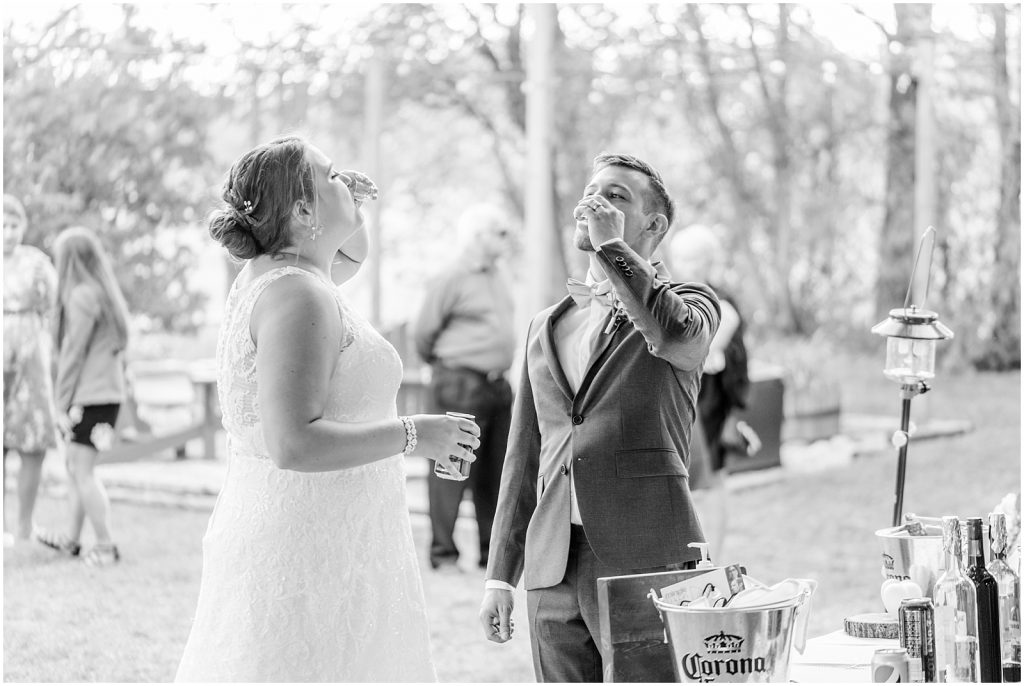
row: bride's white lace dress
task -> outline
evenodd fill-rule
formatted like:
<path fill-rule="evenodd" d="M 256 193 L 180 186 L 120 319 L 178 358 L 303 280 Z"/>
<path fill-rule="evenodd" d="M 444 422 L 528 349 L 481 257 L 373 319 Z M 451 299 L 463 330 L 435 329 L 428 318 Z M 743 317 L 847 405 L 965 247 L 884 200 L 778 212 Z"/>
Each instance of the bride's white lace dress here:
<path fill-rule="evenodd" d="M 325 473 L 302 473 L 278 469 L 268 455 L 262 434 L 255 375 L 255 349 L 248 328 L 253 305 L 269 283 L 290 274 L 319 278 L 297 267 L 282 267 L 230 290 L 218 346 L 218 390 L 228 442 L 227 475 L 203 541 L 203 572 L 196 616 L 176 677 L 176 681 L 319 681 L 350 682 L 435 681 L 422 586 L 407 508 L 404 463 L 401 455 L 360 467 Z M 342 297 L 335 286 L 320 281 L 335 293 L 342 316 L 344 336 L 324 416 L 338 422 L 358 422 L 396 417 L 396 396 L 403 372 L 397 352 Z"/>

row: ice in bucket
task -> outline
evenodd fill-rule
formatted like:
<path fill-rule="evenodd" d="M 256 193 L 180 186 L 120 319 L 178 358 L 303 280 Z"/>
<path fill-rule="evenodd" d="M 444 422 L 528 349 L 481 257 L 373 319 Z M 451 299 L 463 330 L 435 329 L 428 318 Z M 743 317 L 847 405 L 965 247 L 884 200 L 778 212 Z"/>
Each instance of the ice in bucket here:
<path fill-rule="evenodd" d="M 702 607 L 673 605 L 652 594 L 652 599 L 664 623 L 677 679 L 683 683 L 766 683 L 787 681 L 790 650 L 795 646 L 801 653 L 804 646 L 811 598 L 817 583 L 809 580 L 789 580 L 770 588 L 748 580 L 748 589 L 736 595 L 726 607 Z"/>

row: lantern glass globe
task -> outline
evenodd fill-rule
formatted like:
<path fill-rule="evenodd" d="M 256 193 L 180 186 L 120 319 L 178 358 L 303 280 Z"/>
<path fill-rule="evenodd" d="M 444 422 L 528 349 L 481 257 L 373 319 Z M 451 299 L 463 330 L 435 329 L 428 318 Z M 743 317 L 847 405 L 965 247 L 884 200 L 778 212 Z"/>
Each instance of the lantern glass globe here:
<path fill-rule="evenodd" d="M 886 361 L 883 372 L 886 377 L 900 384 L 914 384 L 934 378 L 936 341 L 932 339 L 915 339 L 893 336 L 887 338 Z"/>

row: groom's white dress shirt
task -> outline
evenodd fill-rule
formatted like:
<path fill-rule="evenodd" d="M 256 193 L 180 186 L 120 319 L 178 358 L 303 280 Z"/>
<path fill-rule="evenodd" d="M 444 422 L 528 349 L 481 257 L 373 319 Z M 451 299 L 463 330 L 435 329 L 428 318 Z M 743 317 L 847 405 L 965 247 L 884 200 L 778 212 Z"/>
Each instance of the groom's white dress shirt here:
<path fill-rule="evenodd" d="M 575 393 L 579 387 L 589 363 L 595 337 L 600 335 L 611 308 L 610 303 L 604 298 L 591 298 L 589 307 L 576 307 L 561 318 L 556 324 L 554 332 L 557 355 L 571 389 Z M 572 524 L 583 525 L 575 493 L 575 484 L 570 466 L 570 520 Z M 610 290 L 610 280 L 595 283 L 592 275 L 588 272 L 586 283 L 594 287 L 598 293 Z"/>

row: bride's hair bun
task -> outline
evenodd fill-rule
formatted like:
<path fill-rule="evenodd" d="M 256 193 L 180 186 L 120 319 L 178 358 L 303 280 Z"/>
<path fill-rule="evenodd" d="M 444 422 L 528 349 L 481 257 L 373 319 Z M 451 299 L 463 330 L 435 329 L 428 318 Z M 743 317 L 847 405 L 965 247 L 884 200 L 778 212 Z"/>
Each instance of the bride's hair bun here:
<path fill-rule="evenodd" d="M 261 255 L 264 251 L 258 242 L 246 218 L 233 207 L 229 206 L 212 212 L 209 219 L 209 232 L 212 238 L 220 243 L 235 260 L 246 260 Z"/>
<path fill-rule="evenodd" d="M 241 156 L 232 166 L 225 181 L 222 197 L 224 206 L 212 212 L 209 218 L 209 230 L 211 237 L 225 247 L 235 260 L 246 260 L 264 254 L 275 252 L 290 244 L 289 220 L 294 203 L 298 200 L 313 201 L 314 188 L 312 166 L 304 159 L 307 145 L 302 138 L 286 136 L 259 146 Z"/>

